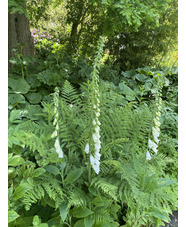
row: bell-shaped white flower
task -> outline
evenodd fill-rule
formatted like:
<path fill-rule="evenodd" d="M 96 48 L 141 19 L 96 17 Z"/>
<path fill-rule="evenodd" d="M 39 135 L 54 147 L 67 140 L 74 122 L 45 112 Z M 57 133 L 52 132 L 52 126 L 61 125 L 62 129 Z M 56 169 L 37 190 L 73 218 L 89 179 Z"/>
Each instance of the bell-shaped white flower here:
<path fill-rule="evenodd" d="M 151 160 L 151 156 L 149 152 L 147 150 L 146 155 L 146 160 Z"/>
<path fill-rule="evenodd" d="M 89 151 L 89 144 L 87 143 L 85 147 L 85 151 L 84 149 L 85 153 L 87 153 L 88 155 Z"/>
<path fill-rule="evenodd" d="M 62 150 L 60 146 L 59 138 L 57 137 L 56 141 L 55 142 L 54 146 L 56 149 L 57 154 L 58 152 L 58 157 L 63 158 L 63 154 Z"/>
<path fill-rule="evenodd" d="M 98 159 L 93 157 L 91 154 L 90 158 L 90 162 L 93 168 L 96 173 L 97 174 L 98 174 L 100 170 L 99 165 L 100 167 L 100 163 Z"/>
<path fill-rule="evenodd" d="M 53 138 L 57 137 L 57 131 L 56 130 L 52 133 L 51 138 Z"/>
<path fill-rule="evenodd" d="M 158 147 L 156 143 L 149 139 L 148 141 L 148 145 L 150 149 L 151 149 L 157 154 L 158 149 L 157 151 L 157 149 Z"/>

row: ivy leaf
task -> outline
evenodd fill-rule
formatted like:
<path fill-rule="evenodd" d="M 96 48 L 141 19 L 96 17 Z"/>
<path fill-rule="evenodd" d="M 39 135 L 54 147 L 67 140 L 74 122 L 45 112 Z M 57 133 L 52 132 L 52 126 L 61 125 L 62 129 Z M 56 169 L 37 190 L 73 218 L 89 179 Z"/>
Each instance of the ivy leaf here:
<path fill-rule="evenodd" d="M 85 207 L 74 207 L 73 210 L 73 216 L 77 218 L 83 218 L 88 216 L 94 213 L 94 212 L 89 209 Z"/>
<path fill-rule="evenodd" d="M 17 219 L 19 216 L 15 211 L 11 210 L 9 211 L 8 212 L 8 223 L 9 223 Z"/>

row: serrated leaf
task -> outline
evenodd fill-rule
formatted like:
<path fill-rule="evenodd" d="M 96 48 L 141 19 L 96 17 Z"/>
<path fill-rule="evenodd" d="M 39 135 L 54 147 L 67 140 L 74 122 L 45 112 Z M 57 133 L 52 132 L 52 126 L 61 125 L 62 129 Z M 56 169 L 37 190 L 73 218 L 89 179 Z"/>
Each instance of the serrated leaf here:
<path fill-rule="evenodd" d="M 11 210 L 9 211 L 8 212 L 8 223 L 9 223 L 15 220 L 19 217 L 19 213 L 18 215 L 15 211 Z"/>
<path fill-rule="evenodd" d="M 85 207 L 74 207 L 73 210 L 73 217 L 79 218 L 83 218 L 88 216 L 94 213 L 94 212 L 89 209 Z"/>
<path fill-rule="evenodd" d="M 38 168 L 36 169 L 35 169 L 32 176 L 35 177 L 37 177 L 41 175 L 47 171 L 43 168 Z"/>
<path fill-rule="evenodd" d="M 56 167 L 52 165 L 47 165 L 49 166 L 45 166 L 44 169 L 49 172 L 55 175 L 56 175 L 60 174 L 59 169 Z"/>
<path fill-rule="evenodd" d="M 66 185 L 67 184 L 71 184 L 75 182 L 82 174 L 84 170 L 84 168 L 77 168 L 79 169 L 72 170 L 67 176 L 65 180 Z"/>
<path fill-rule="evenodd" d="M 17 166 L 21 165 L 25 163 L 24 159 L 18 155 L 16 155 L 10 158 L 8 158 L 8 165 L 11 166 Z"/>
<path fill-rule="evenodd" d="M 64 222 L 68 214 L 69 210 L 70 209 L 67 209 L 68 204 L 67 201 L 64 201 L 59 208 L 61 218 L 63 221 Z"/>

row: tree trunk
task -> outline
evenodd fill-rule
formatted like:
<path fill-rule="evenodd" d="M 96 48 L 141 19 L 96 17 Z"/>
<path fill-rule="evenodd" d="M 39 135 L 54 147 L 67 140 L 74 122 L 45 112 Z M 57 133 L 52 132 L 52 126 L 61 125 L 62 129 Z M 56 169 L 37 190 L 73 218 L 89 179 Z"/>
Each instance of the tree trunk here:
<path fill-rule="evenodd" d="M 26 15 L 16 13 L 14 14 L 9 14 L 8 17 L 8 61 L 12 56 L 13 58 L 14 54 L 12 50 L 12 48 L 16 47 L 19 43 L 24 43 L 23 49 L 22 50 L 22 54 L 25 56 L 30 55 L 34 56 L 35 51 L 34 48 L 33 37 L 32 39 L 30 31 L 29 20 L 24 16 Z M 9 69 L 11 66 L 9 62 L 9 64 Z"/>

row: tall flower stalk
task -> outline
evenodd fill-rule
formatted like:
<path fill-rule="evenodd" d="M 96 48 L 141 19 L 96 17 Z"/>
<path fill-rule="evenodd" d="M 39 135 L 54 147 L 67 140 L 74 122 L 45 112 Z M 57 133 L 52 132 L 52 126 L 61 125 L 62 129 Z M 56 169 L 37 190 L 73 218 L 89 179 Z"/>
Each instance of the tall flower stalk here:
<path fill-rule="evenodd" d="M 101 156 L 100 151 L 101 147 L 100 132 L 100 124 L 99 120 L 100 112 L 100 102 L 99 97 L 100 99 L 99 90 L 99 76 L 98 71 L 100 68 L 104 43 L 104 38 L 102 37 L 101 36 L 98 42 L 98 48 L 94 62 L 93 69 L 93 71 L 91 75 L 92 80 L 91 87 L 91 115 L 90 132 L 88 142 L 85 147 L 85 151 L 89 156 L 89 181 L 91 173 L 90 164 L 94 170 L 96 174 L 98 174 L 100 170 L 100 160 Z"/>
<path fill-rule="evenodd" d="M 148 141 L 148 148 L 156 154 L 158 153 L 159 136 L 160 134 L 160 118 L 161 114 L 162 100 L 161 95 L 162 97 L 162 89 L 163 85 L 162 76 L 158 74 L 155 78 L 156 80 L 157 78 L 158 84 L 157 91 L 155 101 L 155 115 L 153 120 L 153 124 L 152 131 L 151 135 Z M 149 151 L 147 151 L 146 155 L 146 159 L 149 160 L 151 159 L 151 155 Z"/>
<path fill-rule="evenodd" d="M 56 86 L 54 96 L 54 115 L 55 115 L 54 119 L 53 124 L 55 127 L 55 129 L 51 136 L 52 138 L 56 138 L 54 145 L 55 148 L 59 158 L 63 158 L 63 153 L 62 149 L 60 145 L 59 136 L 59 128 L 58 121 L 59 115 L 58 111 L 59 99 L 59 90 Z"/>

